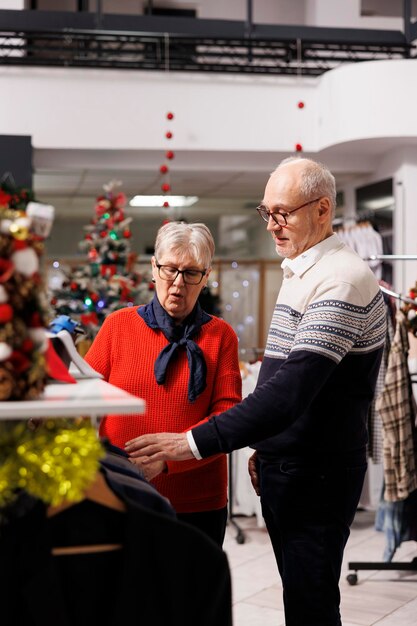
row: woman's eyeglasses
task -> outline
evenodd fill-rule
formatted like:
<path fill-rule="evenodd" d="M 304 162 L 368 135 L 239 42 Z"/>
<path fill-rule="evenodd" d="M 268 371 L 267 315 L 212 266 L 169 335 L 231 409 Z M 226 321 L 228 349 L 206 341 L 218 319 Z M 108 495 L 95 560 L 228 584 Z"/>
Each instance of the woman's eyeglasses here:
<path fill-rule="evenodd" d="M 200 284 L 203 278 L 206 274 L 207 270 L 194 270 L 192 269 L 180 270 L 174 267 L 166 265 L 163 265 L 156 263 L 158 270 L 159 277 L 164 280 L 174 282 L 180 273 L 183 277 L 184 283 L 192 285 L 196 285 Z"/>
<path fill-rule="evenodd" d="M 261 205 L 256 208 L 257 211 L 261 217 L 265 222 L 269 222 L 270 216 L 277 225 L 283 226 L 287 226 L 287 216 L 299 210 L 312 203 L 317 202 L 320 198 L 320 197 L 313 200 L 307 202 L 296 208 L 289 211 L 280 211 L 272 212 L 268 210 L 265 206 Z"/>

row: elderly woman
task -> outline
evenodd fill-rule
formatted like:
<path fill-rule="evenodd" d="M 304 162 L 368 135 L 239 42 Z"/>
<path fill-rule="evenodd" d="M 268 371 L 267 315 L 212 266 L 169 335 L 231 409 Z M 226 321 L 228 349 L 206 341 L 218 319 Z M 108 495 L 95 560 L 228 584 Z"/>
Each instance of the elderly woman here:
<path fill-rule="evenodd" d="M 111 383 L 146 400 L 146 414 L 129 416 L 109 415 L 100 424 L 100 434 L 108 438 L 113 445 L 124 449 L 127 443 L 130 451 L 134 450 L 134 439 L 144 434 L 159 432 L 184 432 L 213 415 L 226 410 L 241 400 L 241 379 L 238 362 L 237 337 L 227 322 L 203 312 L 198 302 L 199 293 L 207 284 L 214 252 L 214 241 L 208 228 L 203 224 L 189 224 L 172 222 L 160 227 L 155 244 L 155 254 L 151 262 L 156 294 L 149 305 L 121 309 L 108 316 L 86 356 L 87 362 Z M 225 455 L 218 455 L 207 460 L 180 462 L 159 462 L 146 466 L 145 475 L 163 495 L 169 499 L 179 518 L 200 528 L 219 544 L 223 542 L 227 518 L 227 464 Z M 139 463 L 133 451 L 131 455 L 132 462 Z"/>

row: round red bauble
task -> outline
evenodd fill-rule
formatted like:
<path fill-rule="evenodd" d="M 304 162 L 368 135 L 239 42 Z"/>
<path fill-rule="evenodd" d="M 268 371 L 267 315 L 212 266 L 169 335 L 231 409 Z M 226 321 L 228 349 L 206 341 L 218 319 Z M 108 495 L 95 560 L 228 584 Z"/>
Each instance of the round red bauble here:
<path fill-rule="evenodd" d="M 168 172 L 168 168 L 165 164 L 160 166 L 160 173 L 162 174 L 166 174 Z"/>
<path fill-rule="evenodd" d="M 41 317 L 38 311 L 35 311 L 31 316 L 29 322 L 29 327 L 32 328 L 36 328 L 43 327 L 44 325 L 42 321 Z"/>
<path fill-rule="evenodd" d="M 131 231 L 127 229 L 123 231 L 123 237 L 126 238 L 130 238 L 132 233 L 131 232 Z"/>
<path fill-rule="evenodd" d="M 71 282 L 70 286 L 71 290 L 75 291 L 76 290 L 78 289 L 78 284 L 75 282 Z"/>
<path fill-rule="evenodd" d="M 10 304 L 4 303 L 5 304 L 0 304 L 0 323 L 4 324 L 11 321 L 13 318 L 14 312 L 12 307 Z"/>
<path fill-rule="evenodd" d="M 303 101 L 299 101 L 297 106 L 298 106 L 299 109 L 303 109 L 305 105 Z"/>
<path fill-rule="evenodd" d="M 21 350 L 26 353 L 30 353 L 33 350 L 34 346 L 34 342 L 29 338 L 25 338 L 22 342 L 21 346 Z"/>
<path fill-rule="evenodd" d="M 98 301 L 100 297 L 97 293 L 92 293 L 91 295 L 90 293 L 90 298 L 94 303 Z"/>
<path fill-rule="evenodd" d="M 173 151 L 167 151 L 165 156 L 166 156 L 167 159 L 173 159 L 174 157 L 175 156 Z"/>
<path fill-rule="evenodd" d="M 85 239 L 91 241 L 93 238 L 91 234 L 86 234 L 85 237 Z"/>
<path fill-rule="evenodd" d="M 167 183 L 165 183 L 161 185 L 161 188 L 163 192 L 167 192 L 170 191 L 171 188 L 169 184 Z"/>
<path fill-rule="evenodd" d="M 301 152 L 303 149 L 301 144 L 300 143 L 296 143 L 298 144 L 295 144 L 295 149 L 297 152 Z"/>
<path fill-rule="evenodd" d="M 168 120 L 172 120 L 174 118 L 174 114 L 172 112 L 168 112 L 166 116 Z"/>
<path fill-rule="evenodd" d="M 169 208 L 169 206 L 170 206 L 168 201 L 164 201 L 163 206 L 165 208 Z"/>
<path fill-rule="evenodd" d="M 100 232 L 100 237 L 104 238 L 107 237 L 108 234 L 106 230 L 104 230 Z"/>
<path fill-rule="evenodd" d="M 171 139 L 173 136 L 172 132 L 169 131 L 165 133 L 167 134 L 165 135 L 167 139 Z"/>

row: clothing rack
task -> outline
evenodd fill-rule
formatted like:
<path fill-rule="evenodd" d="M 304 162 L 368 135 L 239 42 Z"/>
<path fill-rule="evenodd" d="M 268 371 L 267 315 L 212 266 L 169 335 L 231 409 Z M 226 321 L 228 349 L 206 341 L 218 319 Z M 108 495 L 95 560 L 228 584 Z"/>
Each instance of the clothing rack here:
<path fill-rule="evenodd" d="M 416 301 L 401 294 L 395 292 L 382 286 L 380 286 L 380 290 L 384 293 L 388 295 L 404 302 L 407 303 L 415 305 Z"/>
<path fill-rule="evenodd" d="M 414 557 L 411 561 L 405 562 L 348 562 L 348 569 L 353 571 L 347 575 L 346 579 L 350 586 L 356 585 L 358 581 L 357 570 L 377 570 L 408 571 L 417 572 L 417 557 Z M 391 260 L 417 260 L 417 255 L 374 255 L 365 260 L 393 259 Z M 416 302 L 410 298 L 404 296 L 382 286 L 380 286 L 381 291 L 406 303 L 416 304 Z M 417 381 L 412 380 L 414 385 Z"/>
<path fill-rule="evenodd" d="M 363 259 L 369 261 L 374 260 L 417 260 L 417 255 L 406 255 L 386 254 L 380 254 L 376 255 L 371 255 L 365 259 Z"/>

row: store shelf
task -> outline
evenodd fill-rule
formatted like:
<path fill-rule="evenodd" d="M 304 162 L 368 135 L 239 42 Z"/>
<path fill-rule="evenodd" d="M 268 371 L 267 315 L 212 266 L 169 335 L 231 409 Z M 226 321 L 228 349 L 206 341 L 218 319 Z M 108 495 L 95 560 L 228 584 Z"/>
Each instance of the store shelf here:
<path fill-rule="evenodd" d="M 36 400 L 0 402 L 0 420 L 10 420 L 40 417 L 65 417 L 88 416 L 95 418 L 111 413 L 128 414 L 142 414 L 145 410 L 145 401 L 130 394 L 102 380 L 96 379 L 79 380 L 76 384 L 47 384 L 42 397 Z"/>

